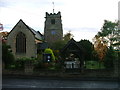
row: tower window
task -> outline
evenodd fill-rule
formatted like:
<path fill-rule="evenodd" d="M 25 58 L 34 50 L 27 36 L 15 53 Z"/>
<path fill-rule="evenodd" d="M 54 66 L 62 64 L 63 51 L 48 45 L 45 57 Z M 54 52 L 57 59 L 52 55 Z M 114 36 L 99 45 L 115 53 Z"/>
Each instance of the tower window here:
<path fill-rule="evenodd" d="M 21 32 L 17 34 L 16 39 L 16 53 L 26 53 L 26 38 L 24 33 Z"/>
<path fill-rule="evenodd" d="M 55 24 L 55 19 L 51 19 L 51 24 Z"/>

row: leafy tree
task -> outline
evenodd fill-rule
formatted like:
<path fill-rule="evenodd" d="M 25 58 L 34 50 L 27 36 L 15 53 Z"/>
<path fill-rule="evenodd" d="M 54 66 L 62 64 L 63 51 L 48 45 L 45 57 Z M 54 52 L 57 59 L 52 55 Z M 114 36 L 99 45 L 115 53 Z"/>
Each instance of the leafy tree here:
<path fill-rule="evenodd" d="M 120 48 L 120 29 L 118 28 L 119 22 L 118 21 L 112 22 L 113 21 L 104 20 L 104 23 L 100 31 L 100 32 L 97 33 L 97 36 L 96 34 L 93 40 L 95 48 L 96 51 L 98 55 L 100 60 L 104 60 L 105 56 L 107 52 L 107 47 L 111 46 L 119 50 Z"/>
<path fill-rule="evenodd" d="M 119 22 L 118 21 L 114 22 L 106 20 L 104 20 L 104 23 L 102 27 L 100 33 L 99 31 L 97 35 L 100 36 L 98 37 L 102 39 L 103 43 L 106 42 L 111 45 L 108 45 L 111 46 L 112 45 L 113 47 L 113 44 L 115 48 L 116 44 L 118 45 L 116 46 L 120 46 L 120 29 L 118 28 Z"/>
<path fill-rule="evenodd" d="M 92 60 L 93 56 L 93 54 L 92 54 L 94 50 L 94 47 L 92 43 L 88 40 L 82 40 L 79 42 L 80 46 L 81 44 L 84 49 L 85 49 L 86 53 L 85 60 Z"/>
<path fill-rule="evenodd" d="M 112 47 L 109 47 L 106 54 L 104 62 L 105 67 L 108 68 L 113 68 L 113 60 L 115 60 L 115 55 L 114 51 Z"/>
<path fill-rule="evenodd" d="M 97 50 L 96 52 L 94 48 L 94 51 L 92 53 L 93 57 L 91 58 L 95 61 L 99 61 L 100 60 L 98 55 L 97 52 Z"/>
<path fill-rule="evenodd" d="M 53 44 L 51 48 L 54 50 L 59 50 L 63 48 L 66 43 L 66 41 L 62 40 L 58 41 L 57 41 L 54 43 Z"/>
<path fill-rule="evenodd" d="M 56 41 L 56 42 L 52 44 L 51 48 L 54 50 L 58 50 L 62 49 L 67 42 L 73 38 L 73 34 L 69 31 L 70 32 L 67 32 L 64 36 L 62 40 Z"/>
<path fill-rule="evenodd" d="M 74 37 L 72 33 L 71 32 L 70 30 L 69 32 L 68 32 L 64 35 L 63 40 L 67 42 L 73 38 Z"/>
<path fill-rule="evenodd" d="M 2 45 L 2 60 L 5 64 L 6 67 L 14 62 L 14 57 L 11 51 L 10 50 L 10 46 L 5 44 L 4 42 Z"/>
<path fill-rule="evenodd" d="M 103 61 L 105 57 L 107 50 L 107 46 L 105 42 L 103 43 L 101 39 L 101 37 L 100 39 L 97 35 L 95 38 L 96 41 L 94 41 L 94 48 L 100 61 Z"/>

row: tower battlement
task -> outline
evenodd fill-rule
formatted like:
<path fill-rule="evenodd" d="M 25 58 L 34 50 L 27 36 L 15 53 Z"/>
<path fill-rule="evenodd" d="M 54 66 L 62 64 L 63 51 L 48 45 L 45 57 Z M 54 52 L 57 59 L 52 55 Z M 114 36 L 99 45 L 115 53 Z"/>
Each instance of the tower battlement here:
<path fill-rule="evenodd" d="M 46 12 L 46 17 L 45 18 L 49 17 L 53 17 L 53 16 L 57 17 L 61 17 L 61 12 L 60 11 L 57 13 L 50 13 Z"/>

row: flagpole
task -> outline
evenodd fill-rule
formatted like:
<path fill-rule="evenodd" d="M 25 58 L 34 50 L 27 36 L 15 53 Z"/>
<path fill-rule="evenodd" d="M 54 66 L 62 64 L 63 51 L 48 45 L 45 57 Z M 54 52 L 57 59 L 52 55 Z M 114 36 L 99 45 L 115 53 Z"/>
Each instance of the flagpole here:
<path fill-rule="evenodd" d="M 53 15 L 54 13 L 54 2 L 52 2 L 53 6 Z"/>
<path fill-rule="evenodd" d="M 3 24 L 0 23 L 0 31 L 4 30 L 3 29 Z"/>

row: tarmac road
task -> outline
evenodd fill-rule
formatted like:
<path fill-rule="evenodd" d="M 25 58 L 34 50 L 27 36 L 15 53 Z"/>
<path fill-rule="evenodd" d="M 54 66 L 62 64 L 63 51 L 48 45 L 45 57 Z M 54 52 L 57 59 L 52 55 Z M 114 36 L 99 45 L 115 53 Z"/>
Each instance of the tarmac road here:
<path fill-rule="evenodd" d="M 87 79 L 83 80 L 85 79 L 81 79 L 73 78 L 75 79 L 67 78 L 59 78 L 43 77 L 35 77 L 37 78 L 30 77 L 32 78 L 28 77 L 30 78 L 22 77 L 3 77 L 2 84 L 2 86 L 3 90 L 8 90 L 8 87 L 11 90 L 16 89 L 17 87 L 17 89 L 21 88 L 20 90 L 24 88 L 24 89 L 25 90 L 25 88 L 30 88 L 26 90 L 34 90 L 38 88 L 38 89 L 43 88 L 41 89 L 50 88 L 48 89 L 52 88 L 50 89 L 57 88 L 61 88 L 61 89 L 65 88 L 63 89 L 68 88 L 72 88 L 70 89 L 75 88 L 72 90 L 75 90 L 76 87 L 76 89 L 85 90 L 89 90 L 87 89 L 92 90 L 96 89 L 99 90 L 119 90 L 120 88 L 119 89 L 120 85 L 120 82 L 116 80 L 97 80 Z"/>

